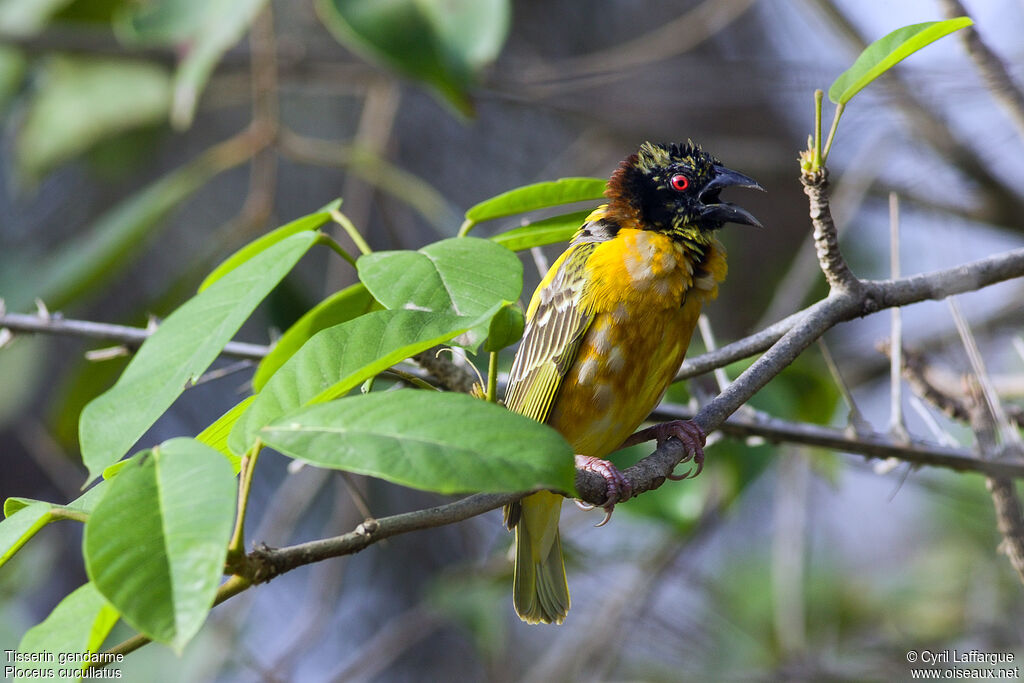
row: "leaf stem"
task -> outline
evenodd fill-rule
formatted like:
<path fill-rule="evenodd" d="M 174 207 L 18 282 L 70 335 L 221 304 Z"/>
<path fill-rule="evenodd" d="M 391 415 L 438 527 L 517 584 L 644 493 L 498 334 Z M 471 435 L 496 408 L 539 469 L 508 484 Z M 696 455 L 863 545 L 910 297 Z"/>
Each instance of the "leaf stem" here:
<path fill-rule="evenodd" d="M 397 368 L 391 368 L 381 373 L 393 376 L 411 385 L 423 389 L 441 392 L 442 390 L 421 378 Z"/>
<path fill-rule="evenodd" d="M 498 352 L 490 352 L 489 359 L 487 389 L 487 402 L 497 403 L 496 395 L 498 368 Z"/>
<path fill-rule="evenodd" d="M 77 521 L 85 524 L 89 518 L 89 514 L 81 511 L 64 508 L 53 508 L 50 513 L 51 519 L 56 520 L 68 520 Z"/>
<path fill-rule="evenodd" d="M 254 474 L 256 462 L 263 445 L 261 441 L 257 441 L 242 458 L 239 479 L 239 488 L 237 509 L 236 524 L 228 550 L 229 558 L 245 555 L 245 545 L 244 530 L 248 499 Z"/>
<path fill-rule="evenodd" d="M 356 260 L 335 240 L 328 234 L 320 232 L 318 235 L 317 243 L 326 246 L 335 252 L 347 262 L 354 267 L 356 267 Z"/>
<path fill-rule="evenodd" d="M 476 224 L 476 222 L 471 219 L 467 218 L 461 225 L 457 233 L 457 237 L 465 237 Z"/>
<path fill-rule="evenodd" d="M 821 89 L 816 89 L 814 93 L 815 106 L 814 161 L 814 166 L 815 170 L 819 169 L 824 163 L 822 156 L 821 137 L 822 129 L 822 105 L 824 93 Z"/>
<path fill-rule="evenodd" d="M 330 211 L 331 218 L 343 228 L 355 244 L 362 254 L 370 254 L 372 251 L 368 244 L 348 217 L 336 209 Z"/>
<path fill-rule="evenodd" d="M 845 108 L 845 104 L 841 103 L 836 105 L 834 117 L 825 145 L 821 158 L 821 164 L 823 167 L 826 161 L 827 161 L 838 126 L 840 118 Z"/>

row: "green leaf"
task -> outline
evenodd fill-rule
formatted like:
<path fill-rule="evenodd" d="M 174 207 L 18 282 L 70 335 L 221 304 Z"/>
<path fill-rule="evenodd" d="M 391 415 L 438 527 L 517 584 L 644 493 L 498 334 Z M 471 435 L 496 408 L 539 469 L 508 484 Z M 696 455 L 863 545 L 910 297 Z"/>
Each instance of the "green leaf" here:
<path fill-rule="evenodd" d="M 491 240 L 511 250 L 516 252 L 540 246 L 569 241 L 585 221 L 592 211 L 581 211 L 556 216 L 533 222 L 491 237 Z"/>
<path fill-rule="evenodd" d="M 185 303 L 168 317 L 154 334 L 146 340 L 113 387 L 89 403 L 82 412 L 79 431 L 83 460 L 93 477 L 121 457 L 169 407 L 188 385 L 204 372 L 256 307 L 288 272 L 316 240 L 315 233 L 303 232 L 289 237 L 252 258 Z"/>
<path fill-rule="evenodd" d="M 158 2 L 129 3 L 115 16 L 114 27 L 122 41 L 139 46 L 163 45 L 176 47 L 180 55 L 180 61 L 174 77 L 174 95 L 170 119 L 176 128 L 186 128 L 191 124 L 197 100 L 213 69 L 225 52 L 240 40 L 267 0 L 162 0 Z"/>
<path fill-rule="evenodd" d="M 0 566 L 2 566 L 42 528 L 51 520 L 51 504 L 37 501 L 32 502 L 6 517 L 0 524 Z"/>
<path fill-rule="evenodd" d="M 472 238 L 454 238 L 435 243 L 416 251 L 386 251 L 363 255 L 357 261 L 359 276 L 376 299 L 387 308 L 450 312 L 460 315 L 476 317 L 497 305 L 518 300 L 522 287 L 522 266 L 518 258 L 509 250 L 488 240 Z M 486 326 L 473 331 L 461 345 L 474 350 L 487 334 Z"/>
<path fill-rule="evenodd" d="M 523 335 L 525 324 L 525 320 L 523 312 L 517 304 L 508 304 L 500 309 L 492 319 L 490 323 L 487 339 L 484 347 L 487 352 L 497 352 L 518 341 Z"/>
<path fill-rule="evenodd" d="M 310 407 L 282 418 L 259 431 L 261 440 L 285 454 L 312 464 L 378 477 L 407 486 L 444 493 L 477 491 L 506 492 L 530 490 L 539 486 L 573 493 L 575 473 L 572 447 L 553 429 L 490 403 L 461 394 L 403 390 L 345 398 Z"/>
<path fill-rule="evenodd" d="M 473 109 L 466 90 L 474 84 L 477 73 L 496 58 L 506 38 L 509 22 L 510 4 L 507 0 L 329 0 L 318 0 L 316 6 L 321 19 L 340 42 L 369 61 L 380 63 L 425 84 L 463 115 L 470 115 Z"/>
<path fill-rule="evenodd" d="M 231 468 L 220 453 L 191 439 L 178 438 L 139 454 L 110 484 L 109 494 L 100 501 L 85 527 L 83 546 L 87 573 L 99 592 L 120 612 L 127 623 L 154 640 L 170 644 L 179 654 L 184 646 L 198 631 L 213 603 L 223 569 L 234 518 L 235 483 Z"/>
<path fill-rule="evenodd" d="M 861 90 L 882 74 L 907 57 L 948 34 L 974 23 L 969 17 L 960 17 L 943 21 L 922 23 L 903 27 L 892 32 L 868 46 L 861 54 L 852 66 L 835 80 L 829 90 L 829 99 L 835 104 L 845 104 Z"/>
<path fill-rule="evenodd" d="M 165 119 L 170 100 L 170 77 L 163 68 L 155 64 L 136 60 L 93 58 L 57 55 L 47 60 L 36 91 L 30 103 L 16 142 L 16 162 L 21 177 L 34 181 L 58 165 L 81 154 L 99 141 L 119 133 L 143 126 L 158 124 Z"/>
<path fill-rule="evenodd" d="M 83 523 L 105 492 L 106 482 L 101 482 L 67 505 L 62 505 L 33 499 L 14 497 L 6 499 L 3 508 L 5 519 L 0 524 L 0 567 L 16 554 L 41 528 L 52 522 L 70 518 Z"/>
<path fill-rule="evenodd" d="M 92 583 L 86 583 L 68 595 L 59 603 L 45 620 L 27 631 L 18 646 L 18 653 L 44 653 L 41 661 L 21 665 L 17 668 L 41 669 L 47 673 L 24 678 L 18 677 L 14 681 L 32 681 L 44 678 L 51 680 L 80 680 L 78 673 L 88 664 L 62 663 L 59 656 L 75 653 L 97 652 L 118 619 L 120 614 L 103 598 Z M 72 675 L 59 675 L 62 670 Z M 54 661 L 47 661 L 52 656 Z"/>
<path fill-rule="evenodd" d="M 206 11 L 197 32 L 190 37 L 174 78 L 174 93 L 171 115 L 172 125 L 179 130 L 187 128 L 191 125 L 199 95 L 206 84 L 215 66 L 225 52 L 240 40 L 267 0 L 207 0 L 203 4 Z"/>
<path fill-rule="evenodd" d="M 465 215 L 467 222 L 474 224 L 493 219 L 527 212 L 538 209 L 581 201 L 599 200 L 603 198 L 607 180 L 603 179 L 582 177 L 572 177 L 528 185 L 511 190 L 479 203 L 467 210 Z"/>
<path fill-rule="evenodd" d="M 307 404 L 324 402 L 346 393 L 367 379 L 376 375 L 402 360 L 461 334 L 481 321 L 449 314 L 402 310 L 370 313 L 319 332 L 304 345 L 272 376 L 246 412 L 235 425 L 227 443 L 235 453 L 245 452 L 254 441 L 260 428 L 279 417 Z"/>
<path fill-rule="evenodd" d="M 332 202 L 316 212 L 290 222 L 258 238 L 239 249 L 217 266 L 204 280 L 197 290 L 201 292 L 228 273 L 272 246 L 297 233 L 316 230 L 331 220 L 330 212 L 339 208 L 341 204 L 341 199 Z"/>
<path fill-rule="evenodd" d="M 101 482 L 92 487 L 73 501 L 65 505 L 56 504 L 29 498 L 12 497 L 5 500 L 3 510 L 5 517 L 9 517 L 23 508 L 38 502 L 43 502 L 50 506 L 51 510 L 88 515 L 94 508 L 105 492 L 106 482 Z"/>
<path fill-rule="evenodd" d="M 260 392 L 271 376 L 311 338 L 319 331 L 347 321 L 369 312 L 378 305 L 363 283 L 358 283 L 329 296 L 305 314 L 286 331 L 259 364 L 252 379 L 252 385 L 255 392 Z"/>
<path fill-rule="evenodd" d="M 229 460 L 235 474 L 240 472 L 241 457 L 228 447 L 228 438 L 234 426 L 256 397 L 251 396 L 244 399 L 230 409 L 196 436 L 196 440 L 209 446 L 222 453 Z"/>
<path fill-rule="evenodd" d="M 131 263 L 131 256 L 160 234 L 159 225 L 171 210 L 220 172 L 240 161 L 226 163 L 207 154 L 157 180 L 108 210 L 86 229 L 59 247 L 51 250 L 44 260 L 25 265 L 9 261 L 0 262 L 0 289 L 4 294 L 9 310 L 20 310 L 31 304 L 34 298 L 40 298 L 54 309 L 59 309 L 74 299 L 106 282 Z"/>

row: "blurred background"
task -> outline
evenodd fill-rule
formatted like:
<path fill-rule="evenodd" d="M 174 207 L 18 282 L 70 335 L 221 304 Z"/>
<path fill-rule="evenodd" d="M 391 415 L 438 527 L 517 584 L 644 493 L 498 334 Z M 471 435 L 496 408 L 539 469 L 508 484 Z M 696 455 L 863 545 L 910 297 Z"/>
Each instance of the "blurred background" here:
<path fill-rule="evenodd" d="M 945 2 L 824 0 L 613 0 L 245 1 L 0 0 L 0 295 L 8 311 L 33 312 L 36 298 L 68 317 L 140 326 L 180 305 L 218 261 L 253 237 L 338 198 L 373 249 L 415 248 L 456 233 L 466 207 L 517 185 L 567 176 L 606 176 L 643 141 L 698 141 L 726 164 L 758 179 L 769 192 L 737 199 L 767 226 L 765 231 L 731 225 L 720 234 L 730 253 L 730 275 L 708 315 L 719 345 L 740 338 L 803 307 L 827 291 L 808 241 L 810 228 L 796 160 L 813 128 L 812 94 L 848 67 L 864 45 L 906 24 L 945 18 Z M 984 479 L 802 447 L 724 439 L 709 447 L 707 468 L 698 480 L 672 483 L 619 507 L 608 527 L 592 529 L 602 515 L 566 505 L 562 528 L 574 607 L 563 627 L 526 627 L 512 613 L 510 541 L 496 512 L 455 526 L 398 537 L 354 555 L 294 571 L 219 606 L 180 660 L 161 646 L 144 647 L 121 667 L 127 681 L 665 680 L 887 680 L 908 678 L 907 649 L 1023 652 L 1024 589 L 1004 557 Z M 889 192 L 899 193 L 903 274 L 947 267 L 1024 245 L 1024 138 L 976 71 L 956 34 L 922 51 L 849 104 L 829 161 L 844 252 L 861 277 L 889 277 Z M 70 501 L 84 480 L 75 432 L 81 406 L 112 384 L 128 359 L 86 360 L 83 353 L 105 345 L 74 338 L 18 335 L 0 351 L 0 495 Z M 268 453 L 256 474 L 250 540 L 278 546 L 347 532 L 369 512 L 378 517 L 439 503 L 443 497 L 313 468 L 290 470 L 286 459 Z M 47 528 L 0 573 L 0 649 L 10 649 L 84 578 L 78 525 L 67 522 Z M 1007 405 L 1024 397 L 1024 286 L 1014 281 L 958 298 Z M 832 329 L 825 340 L 865 419 L 883 433 L 889 425 L 888 360 L 874 346 L 889 335 L 889 315 L 877 315 Z M 781 418 L 845 427 L 849 410 L 815 346 L 751 402 Z M 315 302 L 355 280 L 354 271 L 322 250 L 311 253 L 243 329 L 239 339 L 267 344 Z M 226 376 L 188 390 L 141 443 L 197 433 L 244 395 L 251 369 L 220 360 Z M 955 390 L 969 366 L 946 304 L 929 302 L 904 309 L 905 338 Z M 1024 6 L 1019 0 L 968 1 L 980 34 L 1022 82 Z M 973 445 L 969 429 L 905 398 L 908 429 L 916 439 Z M 716 389 L 707 376 L 671 392 L 677 403 Z M 527 294 L 538 282 L 537 260 L 526 254 Z M 514 220 L 479 226 L 482 237 L 515 226 Z M 131 634 L 118 626 L 108 646 Z"/>

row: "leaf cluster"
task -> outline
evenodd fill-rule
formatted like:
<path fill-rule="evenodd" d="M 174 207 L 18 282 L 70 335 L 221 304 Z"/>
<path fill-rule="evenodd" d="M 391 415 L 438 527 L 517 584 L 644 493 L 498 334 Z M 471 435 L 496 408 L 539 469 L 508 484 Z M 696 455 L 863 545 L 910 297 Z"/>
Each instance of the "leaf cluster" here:
<path fill-rule="evenodd" d="M 408 374 L 394 367 L 412 356 L 445 345 L 492 356 L 522 335 L 522 265 L 508 244 L 520 250 L 567 238 L 567 226 L 552 234 L 551 220 L 483 239 L 465 236 L 443 240 L 416 250 L 370 252 L 353 259 L 322 230 L 331 220 L 347 222 L 336 201 L 246 244 L 210 272 L 193 296 L 169 315 L 139 349 L 111 389 L 90 401 L 80 416 L 79 437 L 92 488 L 67 506 L 19 498 L 8 499 L 0 529 L 0 566 L 51 522 L 69 518 L 85 525 L 82 554 L 90 582 L 67 597 L 44 622 L 25 634 L 23 651 L 95 651 L 119 618 L 148 638 L 181 651 L 203 624 L 233 553 L 243 549 L 247 483 L 264 446 L 311 465 L 368 475 L 403 485 L 438 492 L 515 492 L 541 488 L 573 492 L 575 471 L 570 447 L 556 431 L 478 397 L 439 391 L 421 379 L 402 389 Z M 309 251 L 323 245 L 356 267 L 359 282 L 325 298 L 293 324 L 256 368 L 250 395 L 193 437 L 179 437 L 126 454 L 209 367 L 246 320 Z M 521 188 L 473 207 L 466 216 L 475 223 L 600 196 L 601 180 L 568 179 Z M 81 631 L 92 634 L 79 644 Z"/>

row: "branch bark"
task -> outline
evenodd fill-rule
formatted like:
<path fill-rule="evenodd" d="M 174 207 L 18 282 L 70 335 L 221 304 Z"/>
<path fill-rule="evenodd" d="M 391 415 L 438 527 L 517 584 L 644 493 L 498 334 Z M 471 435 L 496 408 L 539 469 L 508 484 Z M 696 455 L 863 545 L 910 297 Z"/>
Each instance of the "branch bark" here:
<path fill-rule="evenodd" d="M 156 331 L 156 327 L 143 328 L 64 318 L 60 313 L 54 313 L 49 315 L 9 313 L 0 312 L 0 329 L 4 328 L 17 332 L 41 333 L 82 337 L 116 342 L 131 348 L 137 348 Z M 255 360 L 261 360 L 269 351 L 269 346 L 232 341 L 225 346 L 221 353 L 226 356 Z"/>

